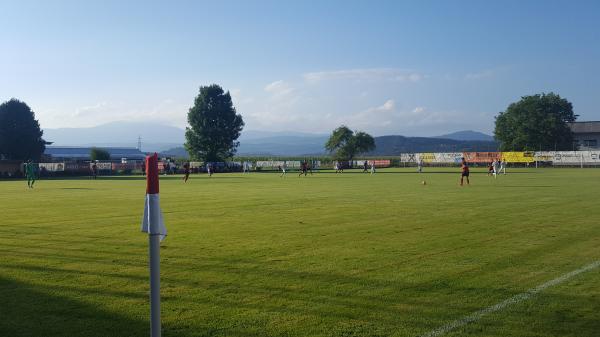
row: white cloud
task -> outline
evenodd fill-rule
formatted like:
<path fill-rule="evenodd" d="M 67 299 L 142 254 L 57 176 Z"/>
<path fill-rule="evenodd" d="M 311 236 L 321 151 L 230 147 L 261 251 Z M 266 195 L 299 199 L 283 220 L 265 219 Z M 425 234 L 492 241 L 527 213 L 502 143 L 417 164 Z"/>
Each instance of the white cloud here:
<path fill-rule="evenodd" d="M 232 88 L 234 89 L 229 90 L 230 96 L 231 94 L 232 99 L 237 100 L 239 98 L 241 91 L 241 90 L 237 88 Z"/>
<path fill-rule="evenodd" d="M 393 99 L 388 99 L 381 105 L 369 108 L 351 115 L 349 116 L 343 116 L 340 121 L 342 123 L 347 124 L 351 127 L 364 129 L 365 128 L 374 128 L 391 125 L 396 104 Z"/>
<path fill-rule="evenodd" d="M 83 117 L 97 114 L 109 109 L 107 102 L 100 102 L 95 104 L 76 108 L 75 111 L 72 116 L 77 118 L 78 117 Z"/>
<path fill-rule="evenodd" d="M 510 70 L 512 67 L 509 65 L 502 65 L 504 66 L 500 66 L 488 69 L 485 69 L 477 72 L 469 73 L 465 75 L 465 79 L 470 80 L 478 80 L 495 77 Z"/>
<path fill-rule="evenodd" d="M 416 82 L 421 80 L 425 77 L 421 74 L 413 73 L 407 76 L 409 81 Z"/>
<path fill-rule="evenodd" d="M 464 116 L 454 111 L 432 111 L 423 106 L 418 106 L 411 109 L 399 109 L 394 100 L 390 99 L 381 105 L 372 107 L 364 110 L 338 119 L 338 123 L 343 123 L 354 129 L 358 129 L 370 131 L 378 133 L 399 134 L 413 133 L 416 130 L 434 130 L 443 128 L 449 123 L 457 119 L 464 118 Z"/>
<path fill-rule="evenodd" d="M 341 124 L 375 134 L 431 134 L 468 120 L 470 124 L 483 123 L 473 120 L 475 116 L 446 109 L 430 108 L 429 98 L 421 95 L 422 85 L 412 85 L 429 77 L 419 72 L 397 68 L 365 68 L 315 72 L 310 72 L 293 79 L 281 79 L 253 87 L 233 86 L 229 91 L 236 107 L 243 116 L 248 129 L 313 131 L 311 132 L 328 132 Z M 79 105 L 46 114 L 56 116 L 53 124 L 88 126 L 119 120 L 139 121 L 148 120 L 185 127 L 187 112 L 192 102 L 183 95 L 169 94 L 170 98 L 139 99 L 134 101 L 107 97 L 95 100 L 79 102 Z M 482 78 L 490 74 L 484 72 L 470 74 L 469 79 Z"/>
<path fill-rule="evenodd" d="M 243 115 L 246 122 L 254 128 L 293 128 L 294 125 L 306 125 L 306 121 L 308 114 L 299 114 L 295 106 L 301 101 L 301 95 L 291 84 L 283 80 L 278 80 L 264 86 L 263 90 L 268 94 L 262 102 L 258 102 L 250 109 L 244 111 Z"/>
<path fill-rule="evenodd" d="M 469 80 L 477 80 L 487 78 L 494 76 L 495 72 L 494 70 L 490 69 L 486 70 L 484 70 L 479 72 L 471 73 L 465 75 L 465 78 Z"/>
<path fill-rule="evenodd" d="M 395 104 L 394 100 L 390 100 L 392 99 L 388 100 L 383 104 L 383 105 L 379 107 L 379 110 L 384 111 L 389 111 L 394 109 L 395 105 Z"/>
<path fill-rule="evenodd" d="M 360 113 L 363 114 L 367 114 L 375 112 L 388 112 L 393 111 L 396 105 L 394 100 L 392 99 L 387 99 L 382 105 L 374 107 L 369 108 Z"/>
<path fill-rule="evenodd" d="M 425 110 L 425 108 L 420 106 L 416 107 L 412 110 L 412 112 L 417 114 L 420 113 L 424 112 Z"/>
<path fill-rule="evenodd" d="M 255 101 L 254 97 L 250 96 L 246 96 L 246 95 L 242 93 L 241 89 L 235 88 L 230 90 L 229 90 L 234 106 L 239 110 L 240 108 L 243 109 L 249 104 L 253 103 Z"/>
<path fill-rule="evenodd" d="M 329 71 L 313 72 L 305 73 L 303 76 L 306 82 L 313 84 L 323 81 L 336 80 L 371 81 L 387 81 L 410 82 L 416 82 L 420 81 L 425 77 L 424 75 L 414 71 L 394 68 L 366 68 L 364 69 L 352 69 Z"/>
<path fill-rule="evenodd" d="M 278 80 L 269 84 L 264 87 L 264 91 L 266 91 L 269 95 L 264 103 L 267 105 L 267 110 L 280 111 L 287 111 L 297 103 L 300 99 L 300 93 L 287 82 L 282 80 Z"/>
<path fill-rule="evenodd" d="M 290 94 L 295 90 L 288 83 L 282 80 L 278 80 L 267 85 L 264 88 L 265 91 L 271 94 L 275 97 L 280 97 L 285 96 Z"/>
<path fill-rule="evenodd" d="M 422 106 L 418 106 L 410 111 L 402 111 L 398 114 L 398 118 L 400 122 L 404 125 L 411 126 L 420 126 L 446 123 L 450 117 L 456 113 L 452 112 L 447 112 L 433 111 L 426 108 Z"/>
<path fill-rule="evenodd" d="M 114 121 L 150 121 L 164 123 L 168 125 L 174 125 L 182 127 L 186 125 L 187 112 L 189 108 L 189 104 L 185 104 L 177 101 L 171 98 L 165 98 L 160 100 L 148 101 L 133 104 L 120 101 L 104 101 L 72 108 L 71 112 L 60 112 L 52 113 L 49 118 L 45 118 L 50 127 L 60 127 L 66 125 L 73 127 L 82 127 L 93 126 Z"/>

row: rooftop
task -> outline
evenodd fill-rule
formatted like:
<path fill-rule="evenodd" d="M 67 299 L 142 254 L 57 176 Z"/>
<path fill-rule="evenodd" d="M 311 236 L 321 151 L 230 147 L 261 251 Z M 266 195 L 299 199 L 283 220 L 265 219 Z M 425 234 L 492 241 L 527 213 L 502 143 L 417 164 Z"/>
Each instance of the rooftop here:
<path fill-rule="evenodd" d="M 579 122 L 569 123 L 572 131 L 574 133 L 600 133 L 600 121 L 582 121 L 584 122 Z"/>
<path fill-rule="evenodd" d="M 62 158 L 85 159 L 89 158 L 92 147 L 59 146 L 47 146 L 43 154 L 58 158 Z M 112 159 L 119 159 L 123 158 L 134 159 L 144 159 L 146 155 L 136 148 L 116 147 L 102 147 L 101 149 L 108 151 Z"/>

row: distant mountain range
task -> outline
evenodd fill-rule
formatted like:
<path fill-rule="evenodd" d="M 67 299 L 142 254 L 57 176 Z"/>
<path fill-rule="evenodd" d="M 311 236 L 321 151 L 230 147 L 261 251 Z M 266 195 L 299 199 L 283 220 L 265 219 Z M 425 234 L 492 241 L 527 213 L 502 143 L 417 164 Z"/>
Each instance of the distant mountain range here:
<path fill-rule="evenodd" d="M 428 152 L 462 152 L 481 151 L 483 152 L 496 151 L 497 147 L 497 143 L 493 141 L 475 140 L 458 140 L 442 138 L 414 137 L 408 137 L 394 135 L 388 136 L 375 137 L 376 149 L 367 155 L 381 155 L 383 156 L 398 155 L 402 153 Z"/>
<path fill-rule="evenodd" d="M 275 132 L 271 131 L 244 130 L 240 137 L 240 141 L 256 140 L 274 138 L 291 137 L 313 138 L 318 137 L 327 137 L 327 134 L 310 133 L 304 132 L 284 131 Z"/>
<path fill-rule="evenodd" d="M 142 145 L 142 150 L 147 152 L 156 151 L 160 151 L 179 146 L 184 143 L 184 130 L 180 128 L 153 123 L 125 122 L 113 122 L 93 127 L 81 128 L 70 128 L 44 129 L 44 133 L 43 138 L 47 141 L 52 142 L 56 146 L 76 146 L 137 147 L 138 137 L 141 137 Z"/>
<path fill-rule="evenodd" d="M 433 137 L 436 138 L 440 138 L 456 140 L 465 141 L 494 141 L 494 137 L 480 132 L 469 130 L 460 131 L 444 135 Z"/>
<path fill-rule="evenodd" d="M 273 135 L 261 138 L 254 138 L 252 134 L 248 137 L 240 136 L 240 145 L 237 150 L 237 155 L 260 156 L 289 156 L 312 155 L 324 155 L 324 145 L 327 140 L 328 136 L 324 135 L 310 134 L 304 134 L 294 133 L 290 135 L 287 133 L 281 133 L 281 135 Z M 187 156 L 187 153 L 181 145 L 161 152 L 163 155 L 176 157 Z M 270 132 L 266 134 L 276 134 Z M 260 132 L 254 132 L 255 135 Z"/>
<path fill-rule="evenodd" d="M 44 139 L 51 142 L 56 146 L 137 147 L 138 136 L 141 137 L 142 151 L 147 152 L 159 152 L 171 156 L 186 157 L 187 153 L 183 147 L 185 130 L 180 128 L 153 123 L 121 122 L 114 122 L 94 127 L 83 128 L 44 129 Z M 437 152 L 466 151 L 477 150 L 482 151 L 495 150 L 497 145 L 491 136 L 475 131 L 468 130 L 435 137 L 406 137 L 395 135 L 375 137 L 377 149 L 371 155 L 396 155 L 403 152 Z M 329 135 L 299 132 L 277 132 L 248 130 L 243 132 L 239 140 L 240 144 L 237 153 L 241 155 L 284 156 L 317 155 L 324 155 L 324 145 Z"/>

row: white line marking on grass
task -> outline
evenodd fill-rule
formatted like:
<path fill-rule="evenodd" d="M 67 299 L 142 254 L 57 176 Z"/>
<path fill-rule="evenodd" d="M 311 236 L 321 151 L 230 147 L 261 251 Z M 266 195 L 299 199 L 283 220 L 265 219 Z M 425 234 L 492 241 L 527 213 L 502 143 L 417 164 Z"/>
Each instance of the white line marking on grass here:
<path fill-rule="evenodd" d="M 436 337 L 441 336 L 453 330 L 479 320 L 486 315 L 502 310 L 511 305 L 525 301 L 542 291 L 548 288 L 559 284 L 580 274 L 596 268 L 600 266 L 600 259 L 579 269 L 570 272 L 559 277 L 544 283 L 523 293 L 514 296 L 504 301 L 489 307 L 483 309 L 461 319 L 451 322 L 425 334 L 421 337 Z"/>

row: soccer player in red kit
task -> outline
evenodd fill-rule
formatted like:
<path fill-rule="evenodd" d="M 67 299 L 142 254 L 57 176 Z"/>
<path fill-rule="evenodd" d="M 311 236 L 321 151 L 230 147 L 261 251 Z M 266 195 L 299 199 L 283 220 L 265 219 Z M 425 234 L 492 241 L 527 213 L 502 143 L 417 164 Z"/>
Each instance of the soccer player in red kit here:
<path fill-rule="evenodd" d="M 470 184 L 469 179 L 469 168 L 465 158 L 462 158 L 461 173 L 461 178 L 460 185 L 463 186 L 463 180 L 466 176 L 466 180 L 468 186 Z"/>

